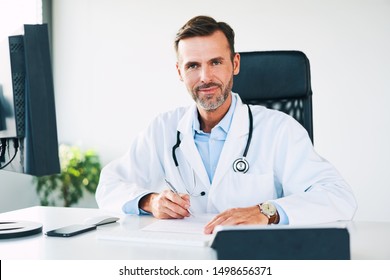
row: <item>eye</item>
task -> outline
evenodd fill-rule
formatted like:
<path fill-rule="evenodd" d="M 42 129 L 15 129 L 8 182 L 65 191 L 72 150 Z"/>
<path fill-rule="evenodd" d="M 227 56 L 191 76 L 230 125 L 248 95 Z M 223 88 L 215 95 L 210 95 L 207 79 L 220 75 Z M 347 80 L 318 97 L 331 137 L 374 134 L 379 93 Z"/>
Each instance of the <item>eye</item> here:
<path fill-rule="evenodd" d="M 186 65 L 186 69 L 189 70 L 193 70 L 198 68 L 198 64 L 194 63 L 189 63 L 191 64 Z"/>
<path fill-rule="evenodd" d="M 214 66 L 222 64 L 222 60 L 218 59 L 212 61 L 212 65 L 214 65 Z"/>

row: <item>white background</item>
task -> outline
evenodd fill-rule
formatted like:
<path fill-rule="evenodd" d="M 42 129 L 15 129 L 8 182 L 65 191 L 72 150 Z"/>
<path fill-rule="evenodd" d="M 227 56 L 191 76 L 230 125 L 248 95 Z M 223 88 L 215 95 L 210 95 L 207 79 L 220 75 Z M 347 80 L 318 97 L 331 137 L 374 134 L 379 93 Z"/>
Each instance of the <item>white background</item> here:
<path fill-rule="evenodd" d="M 271 1 L 261 0 L 186 0 L 159 1 L 145 0 L 53 0 L 53 56 L 56 97 L 58 134 L 61 142 L 80 145 L 86 148 L 93 148 L 98 151 L 104 164 L 124 153 L 136 134 L 146 126 L 157 113 L 192 103 L 184 86 L 179 80 L 175 68 L 175 58 L 173 42 L 176 31 L 189 19 L 195 15 L 204 14 L 229 23 L 236 31 L 236 51 L 271 50 L 300 50 L 306 53 L 311 63 L 313 98 L 315 149 L 324 157 L 333 163 L 353 188 L 359 205 L 355 220 L 390 221 L 390 212 L 387 201 L 390 196 L 389 174 L 390 142 L 390 66 L 390 1 L 386 0 Z M 0 212 L 39 204 L 30 176 L 2 171 L 0 175 Z M 4 25 L 9 25 L 10 17 L 6 20 L 0 17 L 0 37 L 4 36 Z M 82 202 L 80 206 L 96 206 L 91 196 Z M 3 4 L 4 0 L 0 0 L 0 16 L 4 14 Z M 9 10 L 8 14 L 15 13 L 19 10 Z M 20 9 L 29 8 L 23 4 Z"/>

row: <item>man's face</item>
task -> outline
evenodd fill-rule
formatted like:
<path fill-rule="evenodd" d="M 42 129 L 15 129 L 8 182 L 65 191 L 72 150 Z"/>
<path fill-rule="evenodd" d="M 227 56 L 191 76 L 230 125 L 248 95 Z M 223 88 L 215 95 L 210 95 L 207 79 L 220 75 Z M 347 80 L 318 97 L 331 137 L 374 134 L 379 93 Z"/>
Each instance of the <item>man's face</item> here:
<path fill-rule="evenodd" d="M 228 97 L 231 91 L 233 82 L 233 76 L 239 73 L 239 54 L 235 54 L 232 63 L 230 48 L 226 37 L 221 31 L 217 31 L 209 36 L 200 36 L 181 40 L 178 45 L 178 61 L 176 66 L 181 80 L 185 83 L 187 89 L 197 104 L 199 109 L 207 111 L 214 111 L 222 105 Z"/>

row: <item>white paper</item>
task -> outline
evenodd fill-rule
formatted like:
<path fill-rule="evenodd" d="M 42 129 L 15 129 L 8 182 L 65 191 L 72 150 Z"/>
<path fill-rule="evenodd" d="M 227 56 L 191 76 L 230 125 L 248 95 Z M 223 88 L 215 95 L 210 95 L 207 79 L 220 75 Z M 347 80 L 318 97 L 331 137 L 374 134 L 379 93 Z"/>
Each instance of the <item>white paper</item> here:
<path fill-rule="evenodd" d="M 197 214 L 196 216 L 192 216 L 182 219 L 165 219 L 159 220 L 141 229 L 149 232 L 150 231 L 167 232 L 184 233 L 199 234 L 203 234 L 204 230 L 204 226 L 215 216 L 211 214 L 202 214 L 204 215 Z"/>

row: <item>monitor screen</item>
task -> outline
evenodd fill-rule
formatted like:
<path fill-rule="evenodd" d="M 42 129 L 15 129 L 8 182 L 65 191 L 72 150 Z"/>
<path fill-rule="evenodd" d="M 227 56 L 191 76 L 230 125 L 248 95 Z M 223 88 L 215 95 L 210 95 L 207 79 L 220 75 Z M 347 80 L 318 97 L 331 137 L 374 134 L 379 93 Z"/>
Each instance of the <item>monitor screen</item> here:
<path fill-rule="evenodd" d="M 5 170 L 40 176 L 59 173 L 60 169 L 54 95 L 54 91 L 47 24 L 39 25 L 24 25 L 22 34 L 9 36 L 6 41 L 0 42 L 0 170 Z"/>

